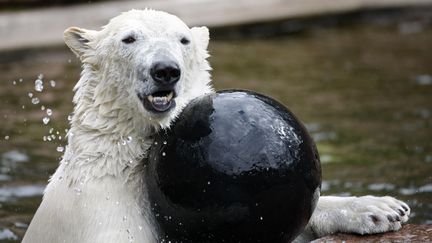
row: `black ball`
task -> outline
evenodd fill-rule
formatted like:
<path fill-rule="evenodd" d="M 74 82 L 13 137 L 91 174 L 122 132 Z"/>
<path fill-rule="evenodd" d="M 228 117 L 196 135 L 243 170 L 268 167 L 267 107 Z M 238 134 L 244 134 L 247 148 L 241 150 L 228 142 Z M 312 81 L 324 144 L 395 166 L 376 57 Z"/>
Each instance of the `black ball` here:
<path fill-rule="evenodd" d="M 321 181 L 321 168 L 315 144 L 300 121 L 280 103 L 266 96 L 249 91 L 227 90 L 197 98 L 187 106 L 169 130 L 160 132 L 150 150 L 145 176 L 152 209 L 164 242 L 287 242 L 294 239 L 306 225 L 318 200 Z"/>

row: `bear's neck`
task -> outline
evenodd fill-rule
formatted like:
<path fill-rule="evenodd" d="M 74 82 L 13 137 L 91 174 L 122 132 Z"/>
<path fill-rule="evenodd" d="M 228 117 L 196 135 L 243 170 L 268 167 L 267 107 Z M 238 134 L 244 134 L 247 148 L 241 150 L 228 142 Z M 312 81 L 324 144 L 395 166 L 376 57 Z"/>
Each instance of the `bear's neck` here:
<path fill-rule="evenodd" d="M 94 100 L 96 85 L 101 80 L 93 80 L 100 78 L 89 70 L 84 70 L 81 78 L 75 88 L 75 94 L 74 99 L 75 107 L 71 122 L 71 127 L 68 133 L 68 142 L 63 159 L 60 166 L 68 173 L 63 173 L 69 176 L 72 183 L 87 181 L 109 176 L 123 180 L 129 180 L 131 175 L 137 174 L 137 170 L 142 170 L 142 165 L 145 152 L 150 146 L 152 140 L 151 137 L 156 131 L 155 126 L 148 122 L 143 121 L 141 117 L 137 117 L 138 112 L 132 108 L 128 110 L 121 107 L 129 107 L 116 102 L 123 102 L 113 90 L 108 91 L 107 100 L 102 102 Z"/>

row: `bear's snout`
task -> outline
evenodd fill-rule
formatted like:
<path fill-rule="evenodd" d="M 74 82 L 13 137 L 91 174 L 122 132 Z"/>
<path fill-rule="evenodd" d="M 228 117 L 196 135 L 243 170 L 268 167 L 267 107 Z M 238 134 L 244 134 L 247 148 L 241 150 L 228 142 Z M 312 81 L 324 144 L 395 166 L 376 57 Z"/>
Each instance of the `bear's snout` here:
<path fill-rule="evenodd" d="M 168 59 L 169 60 L 164 60 L 156 62 L 153 64 L 150 70 L 150 74 L 154 81 L 163 85 L 172 85 L 179 81 L 181 75 L 181 71 L 178 64 L 177 63 L 173 61 Z"/>

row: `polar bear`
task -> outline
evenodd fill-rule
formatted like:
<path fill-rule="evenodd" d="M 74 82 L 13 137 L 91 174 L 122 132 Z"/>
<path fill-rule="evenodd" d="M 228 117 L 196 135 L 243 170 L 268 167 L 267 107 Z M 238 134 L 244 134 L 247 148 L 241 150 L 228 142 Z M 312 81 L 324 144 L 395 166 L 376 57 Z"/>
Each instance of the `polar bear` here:
<path fill-rule="evenodd" d="M 207 93 L 214 92 L 210 84 L 210 67 L 207 61 L 207 47 L 209 40 L 209 33 L 206 27 L 189 28 L 177 17 L 163 12 L 151 10 L 132 10 L 113 18 L 100 32 L 73 27 L 66 30 L 64 36 L 66 44 L 82 61 L 82 75 L 74 89 L 74 109 L 65 154 L 58 168 L 50 179 L 41 203 L 23 239 L 24 243 L 44 243 L 48 242 L 85 243 L 158 242 L 158 233 L 148 203 L 143 175 L 143 159 L 152 142 L 152 136 L 159 129 L 168 127 L 186 104 L 192 99 Z M 299 242 L 336 232 L 351 232 L 366 234 L 399 229 L 408 218 L 409 210 L 407 204 L 390 197 L 367 197 L 320 197 L 317 207 L 304 233 L 298 238 Z"/>

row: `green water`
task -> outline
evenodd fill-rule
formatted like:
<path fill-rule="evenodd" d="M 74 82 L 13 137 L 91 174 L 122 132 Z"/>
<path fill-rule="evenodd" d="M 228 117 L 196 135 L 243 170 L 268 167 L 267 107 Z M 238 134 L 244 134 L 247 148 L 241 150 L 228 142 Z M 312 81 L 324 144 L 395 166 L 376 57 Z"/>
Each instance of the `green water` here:
<path fill-rule="evenodd" d="M 312 30 L 302 34 L 266 39 L 216 40 L 211 42 L 210 47 L 214 84 L 217 89 L 234 88 L 250 89 L 272 96 L 286 105 L 305 123 L 318 144 L 323 166 L 323 194 L 354 195 L 374 194 L 395 196 L 408 202 L 413 212 L 410 222 L 432 224 L 432 29 L 427 24 L 407 34 L 399 24 L 390 25 L 356 26 Z M 12 234 L 10 242 L 16 241 L 22 236 L 41 199 L 41 192 L 50 174 L 54 172 L 62 153 L 56 148 L 65 144 L 64 135 L 68 125 L 67 115 L 72 111 L 72 89 L 79 76 L 80 66 L 76 58 L 64 47 L 40 50 L 0 53 L 0 230 L 0 235 Z M 43 74 L 44 92 L 36 92 L 33 86 L 38 74 Z M 29 92 L 40 99 L 40 103 L 32 105 Z M 49 124 L 43 125 L 42 117 L 50 117 Z M 53 109 L 52 116 L 47 115 L 47 108 Z M 51 141 L 43 141 L 43 136 L 50 136 Z M 55 87 L 51 87 L 50 80 L 55 80 Z M 40 110 L 43 104 L 46 110 Z M 8 242 L 5 237 L 1 241 Z"/>

